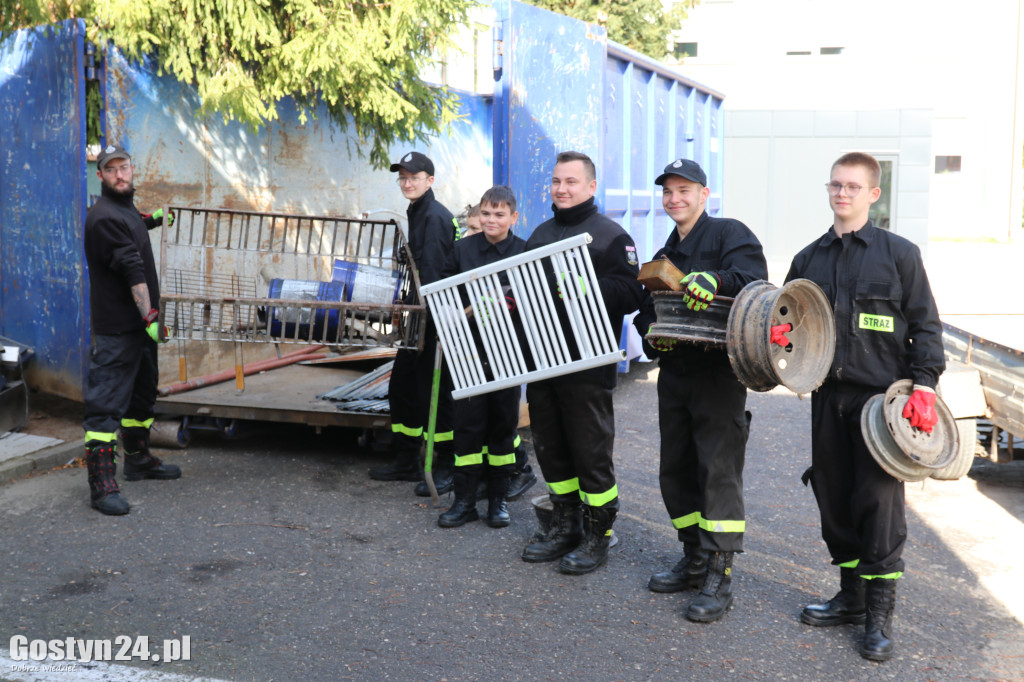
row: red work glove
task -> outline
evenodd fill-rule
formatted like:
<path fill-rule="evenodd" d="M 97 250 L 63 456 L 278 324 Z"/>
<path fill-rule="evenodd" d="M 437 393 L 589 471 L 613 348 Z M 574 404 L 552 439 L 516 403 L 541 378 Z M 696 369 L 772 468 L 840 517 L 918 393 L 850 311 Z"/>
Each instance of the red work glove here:
<path fill-rule="evenodd" d="M 773 325 L 770 330 L 770 342 L 784 347 L 789 346 L 791 342 L 785 334 L 787 332 L 792 331 L 792 324 L 786 322 L 785 324 Z"/>
<path fill-rule="evenodd" d="M 151 309 L 148 314 L 143 318 L 146 325 L 146 332 L 155 343 L 167 343 L 169 332 L 166 326 L 158 323 L 159 309 Z"/>
<path fill-rule="evenodd" d="M 902 412 L 902 416 L 910 421 L 911 426 L 927 433 L 931 433 L 938 420 L 938 416 L 935 409 L 936 397 L 934 389 L 919 385 L 914 385 L 914 389 Z"/>

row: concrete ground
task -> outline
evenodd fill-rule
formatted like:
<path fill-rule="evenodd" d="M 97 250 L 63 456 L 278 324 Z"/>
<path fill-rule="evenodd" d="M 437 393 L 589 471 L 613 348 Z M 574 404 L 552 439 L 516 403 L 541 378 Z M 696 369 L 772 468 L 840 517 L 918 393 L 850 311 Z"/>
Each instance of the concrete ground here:
<path fill-rule="evenodd" d="M 662 595 L 646 590 L 648 575 L 675 564 L 680 549 L 662 506 L 657 482 L 656 365 L 634 363 L 616 393 L 617 464 L 622 510 L 615 529 L 620 541 L 605 569 L 575 578 L 518 558 L 536 523 L 527 499 L 512 503 L 513 526 L 496 530 L 476 522 L 457 529 L 437 528 L 438 509 L 411 494 L 412 484 L 372 482 L 365 471 L 380 458 L 359 446 L 354 432 L 278 426 L 247 440 L 196 439 L 189 450 L 162 453 L 186 471 L 180 481 L 123 483 L 133 511 L 126 517 L 105 517 L 89 509 L 85 470 L 66 468 L 12 480 L 1 486 L 0 642 L 13 637 L 107 639 L 147 635 L 153 642 L 190 636 L 191 661 L 83 666 L 76 674 L 23 672 L 0 645 L 0 680 L 126 679 L 325 680 L 631 680 L 786 679 L 1011 680 L 1024 678 L 1024 608 L 1019 569 L 1024 559 L 1024 489 L 961 479 L 907 485 L 909 537 L 896 614 L 897 655 L 885 664 L 868 663 L 855 652 L 860 627 L 815 628 L 799 623 L 800 607 L 834 593 L 838 580 L 821 539 L 813 496 L 798 480 L 809 461 L 809 402 L 780 390 L 748 397 L 753 417 L 745 477 L 748 529 L 744 553 L 735 562 L 736 605 L 721 621 L 700 626 L 681 617 L 690 594 Z"/>

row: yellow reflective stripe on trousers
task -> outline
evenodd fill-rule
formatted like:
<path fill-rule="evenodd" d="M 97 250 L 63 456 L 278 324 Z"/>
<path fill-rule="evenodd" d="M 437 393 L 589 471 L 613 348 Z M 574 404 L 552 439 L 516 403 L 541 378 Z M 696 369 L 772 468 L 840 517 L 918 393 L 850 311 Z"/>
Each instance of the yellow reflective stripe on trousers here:
<path fill-rule="evenodd" d="M 700 512 L 693 512 L 684 516 L 672 519 L 673 526 L 677 529 L 681 529 L 696 525 L 708 532 L 727 532 L 740 533 L 745 532 L 745 520 L 712 520 L 704 519 Z"/>
<path fill-rule="evenodd" d="M 483 464 L 483 453 L 481 452 L 463 455 L 455 455 L 455 460 L 454 464 L 456 467 Z"/>
<path fill-rule="evenodd" d="M 850 561 L 842 563 L 838 565 L 841 568 L 856 568 L 859 564 L 859 559 L 855 559 Z"/>
<path fill-rule="evenodd" d="M 587 493 L 581 490 L 580 497 L 584 504 L 593 507 L 600 507 L 618 498 L 617 485 L 615 485 L 611 488 L 603 493 Z"/>
<path fill-rule="evenodd" d="M 700 528 L 708 532 L 719 533 L 743 533 L 745 530 L 745 520 L 711 520 L 702 518 L 699 522 Z"/>
<path fill-rule="evenodd" d="M 672 519 L 671 522 L 676 529 L 681 529 L 689 527 L 699 523 L 700 519 L 700 512 L 693 512 L 693 513 L 680 517 Z"/>
<path fill-rule="evenodd" d="M 435 432 L 434 437 L 434 442 L 437 443 L 442 442 L 453 441 L 454 431 L 447 431 L 445 432 Z M 425 440 L 427 433 L 423 433 Z"/>
<path fill-rule="evenodd" d="M 515 449 L 519 447 L 521 443 L 521 439 L 518 433 L 517 433 L 515 437 L 513 445 Z"/>
<path fill-rule="evenodd" d="M 861 575 L 860 577 L 867 580 L 878 579 L 884 579 L 895 580 L 900 578 L 904 572 L 900 571 L 882 575 Z"/>
<path fill-rule="evenodd" d="M 96 441 L 106 443 L 116 442 L 116 433 L 98 432 L 93 432 L 87 431 L 85 434 L 85 443 L 88 443 L 92 441 Z"/>
<path fill-rule="evenodd" d="M 416 438 L 420 437 L 422 435 L 423 431 L 422 427 L 410 427 L 400 424 L 392 423 L 392 429 L 393 433 L 397 433 Z"/>
<path fill-rule="evenodd" d="M 570 494 L 579 490 L 579 485 L 578 478 L 573 478 L 565 481 L 555 482 L 547 482 L 547 488 L 551 494 Z"/>
<path fill-rule="evenodd" d="M 513 453 L 506 455 L 493 455 L 488 453 L 487 458 L 489 465 L 494 466 L 512 465 L 515 464 L 515 454 Z"/>
<path fill-rule="evenodd" d="M 150 418 L 146 420 L 141 421 L 130 419 L 121 419 L 121 428 L 144 428 L 149 429 L 154 421 L 154 418 Z"/>

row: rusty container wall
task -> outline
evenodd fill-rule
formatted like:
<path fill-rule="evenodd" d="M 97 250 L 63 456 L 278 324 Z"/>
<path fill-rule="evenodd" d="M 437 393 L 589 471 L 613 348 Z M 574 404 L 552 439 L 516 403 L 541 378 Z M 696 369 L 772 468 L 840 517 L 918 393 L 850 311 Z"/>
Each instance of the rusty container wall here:
<path fill-rule="evenodd" d="M 86 188 L 85 136 L 84 21 L 64 21 L 57 30 L 46 28 L 18 30 L 8 35 L 0 46 L 0 128 L 3 132 L 3 152 L 0 156 L 0 334 L 34 348 L 35 356 L 26 369 L 26 378 L 31 387 L 79 400 L 88 347 L 88 319 L 84 311 L 87 294 L 82 236 Z"/>
<path fill-rule="evenodd" d="M 106 107 L 107 140 L 122 143 L 134 155 L 136 166 L 137 205 L 146 212 L 168 205 L 360 218 L 366 212 L 374 220 L 395 220 L 404 225 L 407 203 L 396 184 L 396 173 L 372 169 L 367 159 L 358 155 L 359 141 L 351 132 L 341 131 L 323 111 L 303 124 L 289 99 L 278 106 L 279 120 L 255 132 L 238 123 L 225 123 L 220 115 L 196 118 L 199 102 L 194 88 L 182 84 L 170 76 L 158 76 L 152 65 L 128 61 L 114 48 L 107 50 Z M 456 215 L 469 203 L 475 203 L 490 184 L 491 98 L 469 93 L 460 93 L 462 120 L 455 123 L 450 136 L 434 137 L 428 145 L 393 146 L 393 159 L 414 148 L 427 154 L 435 162 L 435 196 Z M 233 367 L 235 360 L 232 344 L 219 342 L 189 342 L 186 352 L 190 374 L 203 374 Z M 161 347 L 161 383 L 178 380 L 175 349 Z M 271 345 L 245 347 L 243 362 L 260 360 L 276 353 Z M 159 229 L 151 233 L 155 252 L 159 253 Z M 225 269 L 234 272 L 236 264 L 227 263 Z"/>

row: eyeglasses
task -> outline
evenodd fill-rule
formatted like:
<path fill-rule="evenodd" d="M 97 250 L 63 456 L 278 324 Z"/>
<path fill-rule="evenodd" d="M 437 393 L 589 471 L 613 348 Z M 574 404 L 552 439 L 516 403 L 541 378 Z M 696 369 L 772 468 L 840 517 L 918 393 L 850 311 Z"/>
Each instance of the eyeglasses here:
<path fill-rule="evenodd" d="M 400 186 L 408 184 L 417 184 L 425 180 L 427 177 L 415 176 L 409 176 L 401 177 L 401 176 L 396 179 L 396 183 Z"/>
<path fill-rule="evenodd" d="M 844 184 L 836 182 L 830 182 L 825 185 L 828 191 L 831 196 L 838 196 L 841 192 L 845 190 L 846 195 L 851 198 L 856 196 L 863 188 L 861 185 L 850 183 L 844 185 Z"/>
<path fill-rule="evenodd" d="M 132 168 L 131 164 L 124 164 L 119 166 L 115 166 L 108 164 L 102 170 L 102 172 L 114 175 L 128 173 Z"/>

